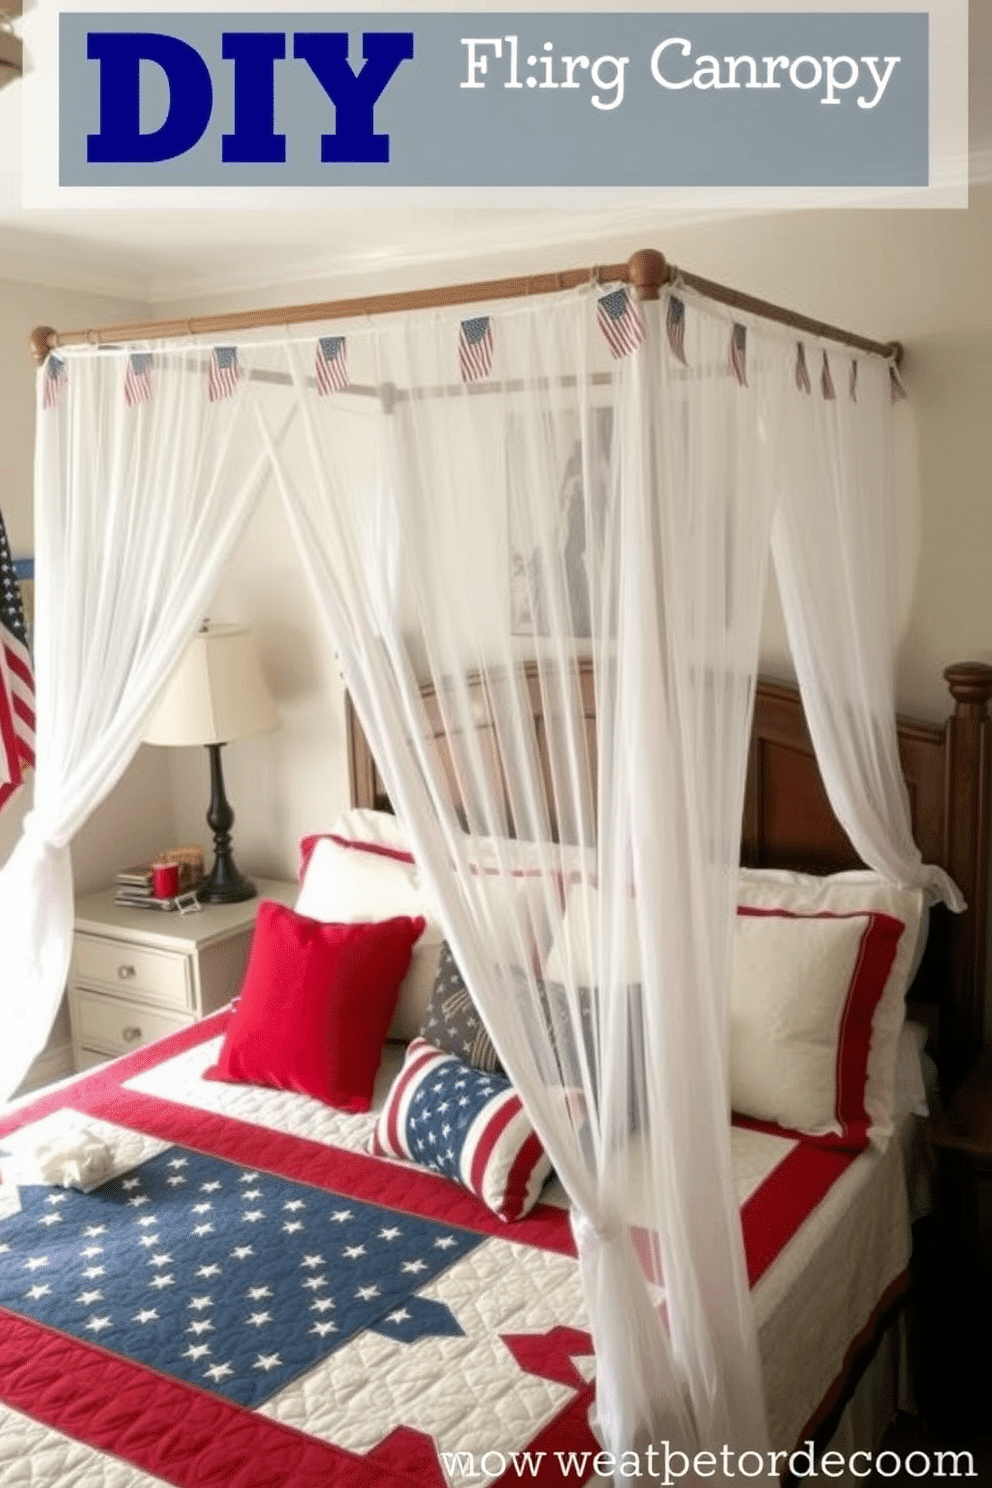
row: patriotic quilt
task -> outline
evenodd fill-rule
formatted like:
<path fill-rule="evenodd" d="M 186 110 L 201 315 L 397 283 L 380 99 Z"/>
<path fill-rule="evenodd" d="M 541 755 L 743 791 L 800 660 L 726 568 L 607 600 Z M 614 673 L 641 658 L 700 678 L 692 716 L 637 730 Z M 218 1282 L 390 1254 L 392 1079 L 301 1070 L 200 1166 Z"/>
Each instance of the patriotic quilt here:
<path fill-rule="evenodd" d="M 0 1148 L 30 1144 L 63 1121 L 82 1121 L 124 1158 L 116 1175 L 89 1194 L 38 1185 L 0 1185 L 0 1483 L 9 1469 L 31 1488 L 77 1483 L 112 1488 L 162 1483 L 220 1487 L 445 1488 L 462 1483 L 550 1485 L 589 1480 L 596 1444 L 587 1422 L 595 1388 L 592 1352 L 567 1212 L 546 1201 L 519 1223 L 503 1224 L 467 1191 L 439 1177 L 366 1154 L 375 1116 L 345 1116 L 300 1096 L 203 1081 L 228 1014 L 224 1013 L 93 1073 L 0 1122 Z M 751 1281 L 773 1278 L 808 1216 L 826 1205 L 856 1158 L 762 1131 L 734 1132 Z"/>

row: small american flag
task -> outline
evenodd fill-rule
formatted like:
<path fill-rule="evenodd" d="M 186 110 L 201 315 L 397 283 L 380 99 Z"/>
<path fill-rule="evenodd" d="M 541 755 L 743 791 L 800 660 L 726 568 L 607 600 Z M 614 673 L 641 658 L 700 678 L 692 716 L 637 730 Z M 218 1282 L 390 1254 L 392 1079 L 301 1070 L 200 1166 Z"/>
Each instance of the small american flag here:
<path fill-rule="evenodd" d="M 47 359 L 43 375 L 42 407 L 47 410 L 54 408 L 58 405 L 63 390 L 67 382 L 67 373 L 65 363 L 51 353 Z"/>
<path fill-rule="evenodd" d="M 2 518 L 0 516 L 0 810 L 23 782 L 24 770 L 33 766 L 35 759 L 35 720 L 33 675 L 20 592 Z"/>
<path fill-rule="evenodd" d="M 639 305 L 626 288 L 621 288 L 599 298 L 597 304 L 597 320 L 614 358 L 620 358 L 633 352 L 644 342 L 645 336 L 644 324 Z"/>
<path fill-rule="evenodd" d="M 728 371 L 741 386 L 747 386 L 746 373 L 746 327 L 739 323 L 734 323 L 731 334 L 728 353 Z"/>
<path fill-rule="evenodd" d="M 483 379 L 489 375 L 493 356 L 493 338 L 490 316 L 471 318 L 460 323 L 458 342 L 459 365 L 462 381 L 468 383 Z"/>
<path fill-rule="evenodd" d="M 685 366 L 686 360 L 684 348 L 685 330 L 685 303 L 672 294 L 669 299 L 666 315 L 666 328 L 669 345 L 674 355 Z"/>
<path fill-rule="evenodd" d="M 834 400 L 836 396 L 833 380 L 826 351 L 823 354 L 821 377 L 820 381 L 822 397 L 827 400 Z"/>
<path fill-rule="evenodd" d="M 135 353 L 128 356 L 124 385 L 124 398 L 127 406 L 133 406 L 139 403 L 150 401 L 152 394 L 152 379 L 153 357 L 151 353 Z"/>
<path fill-rule="evenodd" d="M 795 371 L 795 383 L 798 390 L 807 394 L 811 393 L 811 382 L 807 365 L 804 346 L 802 342 L 797 342 L 797 353 Z"/>
<path fill-rule="evenodd" d="M 856 401 L 856 395 L 858 371 L 858 363 L 856 359 L 852 359 L 849 376 L 849 396 L 852 401 Z"/>
<path fill-rule="evenodd" d="M 240 375 L 237 348 L 231 346 L 215 347 L 211 352 L 208 381 L 208 400 L 212 402 L 230 397 L 235 393 Z"/>
<path fill-rule="evenodd" d="M 319 395 L 326 395 L 346 388 L 348 383 L 346 352 L 346 338 L 342 336 L 321 337 L 317 343 L 315 353 L 315 370 L 316 388 Z"/>

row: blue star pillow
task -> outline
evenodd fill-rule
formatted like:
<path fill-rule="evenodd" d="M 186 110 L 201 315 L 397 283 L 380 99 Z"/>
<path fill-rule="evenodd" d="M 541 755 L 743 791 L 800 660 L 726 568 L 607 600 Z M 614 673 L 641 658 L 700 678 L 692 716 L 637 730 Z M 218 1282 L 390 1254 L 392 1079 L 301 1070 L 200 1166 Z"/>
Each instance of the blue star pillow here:
<path fill-rule="evenodd" d="M 534 1206 L 552 1169 L 512 1084 L 502 1075 L 475 1069 L 454 1056 L 439 1051 L 421 1037 L 410 1042 L 403 1067 L 395 1079 L 377 1123 L 370 1146 L 373 1154 L 407 1160 L 457 1181 L 483 1201 L 499 1217 L 508 1221 L 520 1219 Z"/>

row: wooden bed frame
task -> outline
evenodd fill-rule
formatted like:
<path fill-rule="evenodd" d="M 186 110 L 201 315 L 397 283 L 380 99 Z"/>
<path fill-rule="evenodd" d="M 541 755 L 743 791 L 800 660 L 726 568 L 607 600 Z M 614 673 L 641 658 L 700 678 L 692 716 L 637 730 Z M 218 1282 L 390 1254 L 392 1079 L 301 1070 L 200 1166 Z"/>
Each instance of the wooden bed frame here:
<path fill-rule="evenodd" d="M 912 1000 L 931 1027 L 933 1047 L 946 1085 L 957 1083 L 984 1045 L 986 1020 L 992 763 L 992 666 L 961 662 L 944 672 L 955 706 L 946 722 L 939 726 L 899 719 L 898 729 L 901 761 L 908 789 L 914 835 L 925 861 L 943 866 L 959 886 L 969 907 L 956 916 L 939 907 L 932 912 L 927 950 L 912 990 Z M 783 867 L 825 874 L 861 865 L 827 801 L 796 687 L 764 680 L 758 683 L 743 823 L 742 862 L 749 866 Z M 349 698 L 346 709 L 351 797 L 354 805 L 390 810 L 389 800 Z M 582 663 L 580 675 L 587 727 L 594 738 L 595 704 L 591 663 Z M 423 694 L 428 716 L 435 718 L 438 739 L 443 734 L 433 692 Z M 542 737 L 537 685 L 532 688 L 538 737 Z"/>

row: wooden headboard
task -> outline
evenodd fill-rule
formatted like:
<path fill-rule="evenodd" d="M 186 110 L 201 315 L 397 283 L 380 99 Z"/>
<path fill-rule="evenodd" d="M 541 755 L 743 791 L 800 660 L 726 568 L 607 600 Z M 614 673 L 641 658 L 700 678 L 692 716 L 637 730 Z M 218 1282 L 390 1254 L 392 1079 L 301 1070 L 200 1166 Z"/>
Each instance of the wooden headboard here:
<path fill-rule="evenodd" d="M 977 1055 L 985 1040 L 992 771 L 992 666 L 963 662 L 944 671 L 954 708 L 943 726 L 899 719 L 900 757 L 908 789 L 914 835 L 925 861 L 945 867 L 963 892 L 969 908 L 955 916 L 939 907 L 932 912 L 927 951 L 912 990 L 912 1000 L 940 1013 L 928 1019 L 935 1028 L 940 1066 L 946 1081 L 954 1083 Z M 796 687 L 762 680 L 757 689 L 743 822 L 742 862 L 749 866 L 784 867 L 816 873 L 829 873 L 861 865 L 827 800 Z M 390 810 L 388 797 L 349 699 L 346 708 L 351 798 L 356 805 Z M 583 703 L 591 742 L 595 731 L 595 702 L 591 662 L 580 666 Z M 538 687 L 531 687 L 538 741 L 543 739 Z M 442 730 L 432 691 L 424 690 L 428 718 L 437 717 L 437 736 Z"/>

